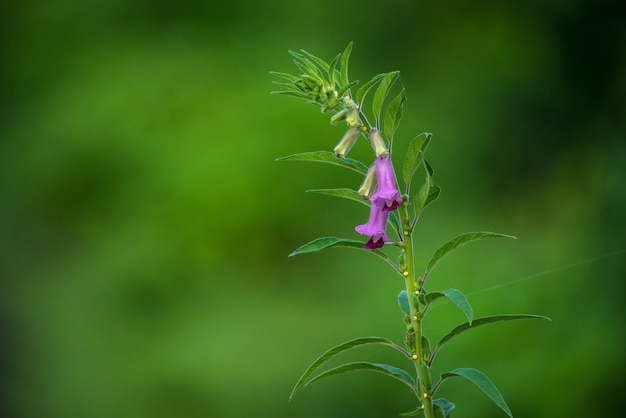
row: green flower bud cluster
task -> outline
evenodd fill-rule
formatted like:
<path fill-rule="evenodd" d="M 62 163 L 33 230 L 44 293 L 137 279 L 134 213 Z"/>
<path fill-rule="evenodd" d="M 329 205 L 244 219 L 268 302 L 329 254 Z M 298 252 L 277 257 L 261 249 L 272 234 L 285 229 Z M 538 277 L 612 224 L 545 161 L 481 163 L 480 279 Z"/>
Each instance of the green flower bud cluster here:
<path fill-rule="evenodd" d="M 296 65 L 302 73 L 299 75 L 274 72 L 271 73 L 285 81 L 273 82 L 284 89 L 273 93 L 289 95 L 305 100 L 320 107 L 323 113 L 336 112 L 331 121 L 334 124 L 345 120 L 350 126 L 356 126 L 358 122 L 358 106 L 353 100 L 350 93 L 350 87 L 358 82 L 349 83 L 347 73 L 347 66 L 352 44 L 350 44 L 343 53 L 338 55 L 329 63 L 303 50 L 299 52 L 290 51 Z"/>
<path fill-rule="evenodd" d="M 308 75 L 305 74 L 300 77 L 303 77 L 294 84 L 300 91 L 308 96 L 309 100 L 319 105 L 324 113 L 337 108 L 337 106 L 345 106 L 345 103 L 352 100 L 347 96 L 339 97 L 339 92 L 330 84 L 325 80 L 321 78 Z"/>

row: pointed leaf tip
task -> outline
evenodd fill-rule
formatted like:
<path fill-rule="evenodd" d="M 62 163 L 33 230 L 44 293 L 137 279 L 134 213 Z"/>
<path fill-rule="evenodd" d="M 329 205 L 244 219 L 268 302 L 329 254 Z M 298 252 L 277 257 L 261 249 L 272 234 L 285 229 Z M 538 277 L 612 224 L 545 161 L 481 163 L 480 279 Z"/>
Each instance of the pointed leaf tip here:
<path fill-rule="evenodd" d="M 366 362 L 353 362 L 338 366 L 317 375 L 306 382 L 303 386 L 308 386 L 309 384 L 326 377 L 347 372 L 356 371 L 371 371 L 381 373 L 400 381 L 408 386 L 413 392 L 415 389 L 415 382 L 412 376 L 404 370 L 387 364 L 381 364 Z"/>
<path fill-rule="evenodd" d="M 425 299 L 426 303 L 431 303 L 438 299 L 442 297 L 446 297 L 458 307 L 467 317 L 469 326 L 473 325 L 472 324 L 473 316 L 473 310 L 469 302 L 466 297 L 462 292 L 457 289 L 452 288 L 441 292 L 436 291 L 434 292 L 430 292 L 425 295 Z"/>
<path fill-rule="evenodd" d="M 432 137 L 431 133 L 424 132 L 415 137 L 409 144 L 403 166 L 403 177 L 404 181 L 407 186 L 407 193 L 413 176 L 417 168 L 422 164 L 425 151 L 429 144 Z"/>
<path fill-rule="evenodd" d="M 455 405 L 444 398 L 438 398 L 433 401 L 433 404 L 441 410 L 439 411 L 443 414 L 443 418 L 449 418 L 450 416 L 451 411 L 455 408 Z"/>
<path fill-rule="evenodd" d="M 414 205 L 414 209 L 417 216 L 431 203 L 436 200 L 437 200 L 441 192 L 441 188 L 439 186 L 433 179 L 433 174 L 434 172 L 431 166 L 426 159 L 422 158 L 426 174 L 426 178 L 424 183 L 415 196 Z M 410 188 L 410 179 L 407 185 L 407 195 Z"/>
<path fill-rule="evenodd" d="M 420 408 L 410 412 L 402 413 L 401 412 L 400 417 L 416 417 L 421 415 L 424 414 L 424 409 L 420 407 Z"/>
<path fill-rule="evenodd" d="M 485 325 L 501 322 L 525 319 L 541 319 L 550 321 L 550 318 L 544 316 L 532 314 L 502 314 L 500 315 L 496 315 L 477 318 L 473 320 L 471 325 L 467 322 L 459 325 L 452 330 L 447 334 L 437 343 L 436 347 L 433 351 L 430 361 L 432 363 L 439 352 L 446 344 L 459 335 L 471 329 L 478 328 Z"/>
<path fill-rule="evenodd" d="M 398 304 L 402 312 L 406 314 L 406 315 L 410 315 L 410 304 L 407 290 L 402 290 L 398 295 Z"/>
<path fill-rule="evenodd" d="M 340 344 L 328 350 L 315 360 L 306 370 L 301 376 L 290 394 L 289 400 L 291 400 L 299 388 L 312 382 L 313 380 L 307 381 L 307 378 L 326 362 L 332 358 L 350 349 L 361 346 L 371 344 L 378 344 L 388 346 L 406 355 L 404 350 L 390 340 L 382 337 L 360 337 Z M 319 376 L 314 379 L 321 378 Z M 337 371 L 334 374 L 341 372 Z M 409 380 L 411 379 L 409 375 Z"/>
<path fill-rule="evenodd" d="M 402 109 L 403 105 L 406 100 L 406 95 L 405 90 L 406 89 L 402 88 L 399 94 L 391 100 L 387 109 L 386 114 L 384 120 L 384 129 L 385 137 L 391 142 L 393 139 L 396 130 L 402 118 Z"/>
<path fill-rule="evenodd" d="M 336 157 L 334 153 L 329 151 L 315 151 L 311 152 L 305 152 L 277 158 L 275 161 L 305 161 L 326 163 L 339 166 L 350 169 L 359 173 L 365 175 L 369 167 L 360 161 L 348 158 L 344 158 L 340 159 Z"/>
<path fill-rule="evenodd" d="M 322 194 L 339 197 L 358 202 L 367 206 L 369 206 L 369 202 L 361 197 L 358 192 L 352 189 L 346 188 L 337 188 L 335 189 L 310 189 L 306 190 L 307 192 L 314 193 Z"/>
<path fill-rule="evenodd" d="M 362 107 L 364 98 L 367 94 L 373 87 L 377 83 L 385 76 L 385 73 L 382 73 L 375 76 L 357 90 L 355 98 L 357 103 L 358 103 L 359 107 Z"/>
<path fill-rule="evenodd" d="M 495 385 L 486 375 L 477 369 L 469 368 L 460 368 L 441 374 L 441 382 L 451 377 L 462 377 L 472 382 L 480 389 L 499 407 L 510 417 L 512 418 L 512 414 L 504 399 Z"/>
<path fill-rule="evenodd" d="M 429 274 L 432 270 L 441 260 L 443 258 L 452 251 L 461 246 L 472 241 L 488 238 L 510 238 L 517 239 L 513 236 L 504 234 L 489 232 L 473 232 L 462 234 L 452 239 L 437 250 L 431 259 L 426 269 L 425 275 Z"/>
<path fill-rule="evenodd" d="M 399 71 L 393 71 L 385 74 L 380 83 L 377 89 L 374 94 L 372 105 L 373 110 L 378 126 L 381 116 L 382 106 L 391 88 L 397 79 L 399 75 Z"/>
<path fill-rule="evenodd" d="M 391 265 L 393 264 L 387 255 L 378 249 L 366 249 L 366 243 L 361 241 L 334 237 L 324 237 L 313 240 L 299 247 L 287 256 L 290 257 L 301 254 L 315 252 L 328 248 L 337 247 L 343 247 L 361 250 L 375 255 L 384 260 Z"/>
<path fill-rule="evenodd" d="M 319 251 L 328 248 L 339 246 L 349 247 L 364 248 L 365 243 L 355 240 L 345 239 L 334 237 L 322 237 L 309 242 L 299 247 L 288 255 L 291 257 L 296 255 L 301 254 Z"/>
<path fill-rule="evenodd" d="M 351 41 L 341 55 L 340 62 L 340 72 L 341 78 L 344 84 L 346 84 L 349 82 L 348 73 L 348 67 L 350 55 L 352 51 L 353 42 Z"/>

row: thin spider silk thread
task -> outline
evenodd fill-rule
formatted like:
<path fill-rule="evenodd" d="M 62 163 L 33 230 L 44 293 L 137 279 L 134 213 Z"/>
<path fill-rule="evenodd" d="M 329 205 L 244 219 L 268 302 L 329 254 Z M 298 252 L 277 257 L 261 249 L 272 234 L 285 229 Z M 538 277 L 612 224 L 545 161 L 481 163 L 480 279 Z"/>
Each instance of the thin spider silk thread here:
<path fill-rule="evenodd" d="M 591 263 L 618 255 L 626 253 L 626 248 L 618 250 L 572 263 L 549 269 L 496 285 L 469 293 L 465 296 L 472 296 L 484 293 L 533 279 L 541 277 Z M 451 302 L 446 299 L 442 299 L 431 306 L 430 310 L 436 307 Z M 382 349 L 374 349 L 366 358 L 370 358 L 384 350 Z M 440 327 L 425 327 L 424 331 L 432 331 L 438 329 Z"/>
<path fill-rule="evenodd" d="M 618 250 L 572 263 L 528 275 L 521 278 L 510 280 L 496 285 L 472 292 L 466 294 L 467 297 L 484 293 L 529 280 L 555 273 L 594 262 L 621 254 L 626 253 L 626 248 Z M 439 302 L 434 304 L 431 308 L 451 302 L 444 298 Z"/>
<path fill-rule="evenodd" d="M 533 279 L 545 276 L 595 262 L 622 254 L 626 253 L 626 248 L 617 250 L 597 256 L 578 261 L 532 274 L 516 279 L 507 281 L 496 285 L 472 292 L 466 294 L 467 297 L 481 294 Z M 440 299 L 431 306 L 430 309 L 431 310 L 437 307 L 452 302 L 447 299 Z M 441 327 L 436 326 L 424 327 L 425 331 L 431 332 L 440 329 Z"/>
<path fill-rule="evenodd" d="M 471 296 L 484 293 L 504 287 L 532 279 L 544 276 L 566 270 L 572 268 L 595 262 L 607 258 L 621 254 L 626 253 L 626 248 L 583 260 L 547 270 L 522 277 L 522 278 L 512 280 L 480 290 L 475 291 L 467 294 L 467 296 Z"/>

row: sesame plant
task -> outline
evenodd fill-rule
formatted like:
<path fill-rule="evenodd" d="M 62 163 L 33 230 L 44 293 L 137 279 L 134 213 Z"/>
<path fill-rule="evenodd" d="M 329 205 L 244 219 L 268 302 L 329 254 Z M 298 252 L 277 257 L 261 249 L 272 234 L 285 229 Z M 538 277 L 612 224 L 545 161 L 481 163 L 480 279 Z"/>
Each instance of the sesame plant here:
<path fill-rule="evenodd" d="M 509 407 L 492 381 L 482 372 L 474 368 L 462 367 L 433 376 L 431 371 L 441 349 L 460 335 L 472 329 L 499 322 L 526 319 L 549 319 L 543 316 L 527 314 L 502 314 L 474 318 L 472 308 L 465 295 L 457 289 L 431 290 L 429 277 L 440 262 L 454 250 L 467 243 L 488 238 L 516 238 L 509 235 L 484 231 L 466 233 L 453 238 L 438 248 L 424 267 L 420 268 L 414 263 L 413 234 L 424 209 L 439 197 L 441 189 L 434 180 L 432 166 L 424 156 L 432 137 L 431 133 L 421 133 L 410 140 L 398 177 L 392 163 L 394 136 L 402 117 L 406 95 L 398 71 L 378 74 L 362 85 L 349 79 L 348 65 L 352 47 L 351 42 L 344 51 L 328 62 L 305 51 L 290 52 L 299 71 L 298 75 L 279 72 L 271 72 L 281 81 L 274 81 L 281 89 L 272 93 L 296 97 L 320 108 L 323 113 L 330 114 L 331 124 L 347 124 L 347 130 L 332 152 L 326 150 L 300 153 L 277 159 L 281 161 L 307 161 L 331 164 L 363 174 L 363 181 L 356 190 L 348 188 L 316 189 L 310 191 L 351 200 L 369 206 L 369 220 L 355 227 L 355 232 L 366 237 L 362 240 L 349 238 L 327 237 L 315 239 L 294 250 L 289 256 L 314 252 L 333 247 L 346 247 L 360 249 L 383 259 L 405 283 L 397 298 L 407 331 L 402 345 L 385 338 L 371 336 L 353 339 L 338 345 L 325 352 L 306 369 L 293 388 L 290 398 L 301 388 L 325 377 L 353 371 L 369 371 L 381 373 L 401 382 L 415 395 L 415 409 L 400 416 L 450 417 L 455 404 L 437 395 L 439 390 L 449 379 L 461 377 L 476 385 L 508 416 L 512 416 Z M 456 326 L 434 344 L 424 335 L 422 324 L 434 302 L 448 299 L 463 313 L 467 321 Z M 378 345 L 402 353 L 407 359 L 407 368 L 400 368 L 393 365 L 359 361 L 324 368 L 327 361 L 346 351 L 364 345 Z M 372 161 L 362 162 L 346 156 L 359 140 L 372 148 Z M 421 184 L 415 184 L 416 178 L 421 179 Z"/>

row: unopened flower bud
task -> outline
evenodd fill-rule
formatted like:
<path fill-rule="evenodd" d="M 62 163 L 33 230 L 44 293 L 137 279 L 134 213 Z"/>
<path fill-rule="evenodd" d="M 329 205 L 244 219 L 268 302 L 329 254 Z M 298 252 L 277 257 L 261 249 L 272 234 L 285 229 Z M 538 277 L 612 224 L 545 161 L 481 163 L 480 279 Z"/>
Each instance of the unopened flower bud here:
<path fill-rule="evenodd" d="M 343 109 L 331 117 L 331 123 L 334 125 L 342 121 L 346 120 L 347 112 L 348 114 L 349 109 Z"/>
<path fill-rule="evenodd" d="M 356 107 L 356 104 L 352 98 L 348 95 L 344 95 L 341 100 L 344 106 L 348 108 L 352 107 Z"/>
<path fill-rule="evenodd" d="M 335 125 L 345 120 L 350 127 L 359 125 L 360 120 L 358 110 L 354 106 L 350 108 L 346 108 L 341 110 L 331 117 L 331 123 Z M 329 100 L 329 106 L 331 103 Z"/>
<path fill-rule="evenodd" d="M 345 119 L 349 126 L 355 126 L 359 125 L 360 121 L 358 109 L 355 107 L 353 107 L 348 110 Z"/>
<path fill-rule="evenodd" d="M 350 150 L 355 143 L 358 138 L 360 134 L 361 130 L 359 126 L 349 128 L 340 141 L 334 149 L 335 154 L 337 158 L 344 158 Z"/>
<path fill-rule="evenodd" d="M 307 75 L 303 75 L 302 77 L 302 81 L 305 85 L 308 90 L 319 90 L 320 87 L 317 79 Z"/>
<path fill-rule="evenodd" d="M 361 186 L 357 192 L 363 199 L 369 199 L 375 191 L 377 185 L 377 181 L 376 168 L 375 164 L 372 164 L 369 168 L 366 175 L 364 180 Z"/>
<path fill-rule="evenodd" d="M 382 137 L 377 129 L 372 129 L 370 134 L 370 138 L 371 144 L 375 151 L 377 157 L 383 158 L 388 155 L 388 151 L 385 145 L 384 141 Z"/>

